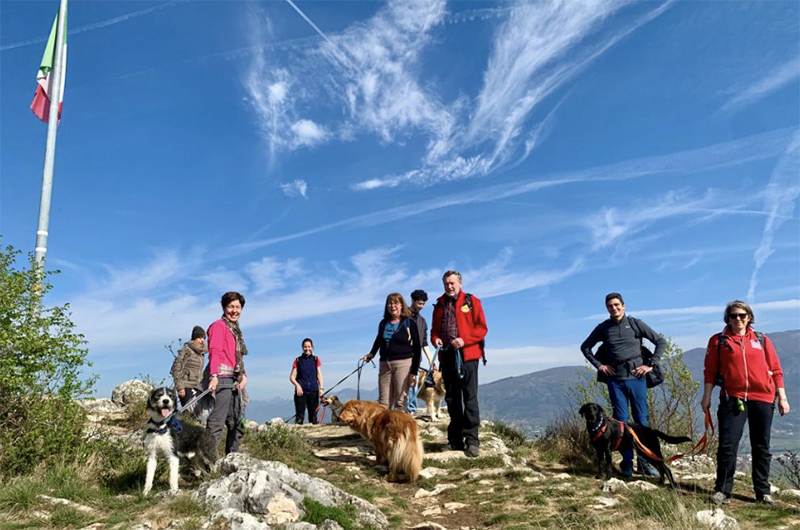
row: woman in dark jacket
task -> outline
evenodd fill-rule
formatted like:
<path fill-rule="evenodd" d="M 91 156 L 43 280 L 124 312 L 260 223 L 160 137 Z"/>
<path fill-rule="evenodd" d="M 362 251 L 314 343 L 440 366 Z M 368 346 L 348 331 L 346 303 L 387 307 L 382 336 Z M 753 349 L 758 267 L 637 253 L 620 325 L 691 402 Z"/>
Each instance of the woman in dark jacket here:
<path fill-rule="evenodd" d="M 749 305 L 739 300 L 728 303 L 724 315 L 724 320 L 727 325 L 722 333 L 713 335 L 709 340 L 705 357 L 704 388 L 701 406 L 706 413 L 711 407 L 711 393 L 716 383 L 721 386 L 719 409 L 717 413 L 719 434 L 716 480 L 711 502 L 715 504 L 728 504 L 732 492 L 738 447 L 743 433 L 745 422 L 749 423 L 752 458 L 752 479 L 757 502 L 775 504 L 770 492 L 769 475 L 771 454 L 769 452 L 771 428 L 777 394 L 779 414 L 786 415 L 791 409 L 785 392 L 782 368 L 772 343 L 768 337 L 752 329 L 754 314 Z"/>
<path fill-rule="evenodd" d="M 387 296 L 383 318 L 380 323 L 377 334 L 370 353 L 364 357 L 365 362 L 372 360 L 378 352 L 380 353 L 379 384 L 379 404 L 404 411 L 409 387 L 416 384 L 416 375 L 419 368 L 421 353 L 421 346 L 418 339 L 418 328 L 402 295 L 398 293 L 392 293 Z"/>

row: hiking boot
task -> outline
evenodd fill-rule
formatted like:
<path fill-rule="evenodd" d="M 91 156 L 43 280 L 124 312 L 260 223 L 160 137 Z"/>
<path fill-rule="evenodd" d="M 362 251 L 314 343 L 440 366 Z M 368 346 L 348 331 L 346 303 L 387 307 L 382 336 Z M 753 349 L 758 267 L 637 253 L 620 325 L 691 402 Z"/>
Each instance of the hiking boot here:
<path fill-rule="evenodd" d="M 721 492 L 716 492 L 709 498 L 709 502 L 716 505 L 730 504 L 730 497 Z"/>
<path fill-rule="evenodd" d="M 478 457 L 480 455 L 480 451 L 478 446 L 476 445 L 470 445 L 466 447 L 465 453 L 467 457 L 474 458 Z"/>
<path fill-rule="evenodd" d="M 767 494 L 756 499 L 756 502 L 760 504 L 773 505 L 777 504 L 775 500 L 771 495 Z"/>
<path fill-rule="evenodd" d="M 646 476 L 659 477 L 660 473 L 648 462 L 642 458 L 638 458 L 637 463 L 637 471 L 638 473 Z"/>

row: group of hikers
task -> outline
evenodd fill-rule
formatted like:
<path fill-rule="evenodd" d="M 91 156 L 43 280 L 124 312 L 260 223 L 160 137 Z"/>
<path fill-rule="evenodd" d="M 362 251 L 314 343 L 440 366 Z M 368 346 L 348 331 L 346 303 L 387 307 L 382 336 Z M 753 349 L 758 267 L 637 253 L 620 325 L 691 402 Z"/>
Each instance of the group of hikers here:
<path fill-rule="evenodd" d="M 429 297 L 423 290 L 412 291 L 410 307 L 400 293 L 388 294 L 373 346 L 362 362 L 379 357 L 378 389 L 380 405 L 399 410 L 411 409 L 423 352 L 431 369 L 439 367 L 445 387 L 445 400 L 450 419 L 447 431 L 447 447 L 473 458 L 480 456 L 478 386 L 479 361 L 485 358 L 486 319 L 480 298 L 463 290 L 461 273 L 448 269 L 442 277 L 443 293 L 434 303 L 429 342 L 436 348 L 432 358 L 428 346 L 428 324 L 421 312 Z M 710 501 L 716 505 L 730 502 L 738 449 L 745 423 L 749 423 L 753 485 L 757 501 L 773 505 L 769 482 L 771 426 L 776 403 L 781 416 L 790 412 L 780 361 L 769 337 L 753 329 L 754 318 L 752 307 L 737 299 L 726 306 L 723 316 L 726 328 L 710 337 L 705 356 L 703 394 L 700 407 L 708 414 L 714 385 L 721 387 L 717 417 L 719 438 L 715 487 Z M 236 450 L 243 431 L 244 410 L 247 404 L 247 379 L 243 358 L 248 353 L 238 321 L 246 301 L 240 293 L 228 291 L 221 299 L 223 315 L 207 329 L 195 326 L 191 340 L 180 350 L 171 370 L 182 405 L 208 388 L 213 396 L 213 407 L 207 421 L 207 427 L 219 444 L 223 429 L 227 425 L 226 453 Z M 626 315 L 622 294 L 612 292 L 604 298 L 609 318 L 597 325 L 581 345 L 582 354 L 597 371 L 598 379 L 607 385 L 614 419 L 627 423 L 630 410 L 636 423 L 649 427 L 647 389 L 663 381 L 660 364 L 667 342 L 642 320 Z M 306 413 L 310 423 L 317 423 L 317 412 L 324 392 L 321 362 L 314 354 L 313 340 L 305 337 L 302 342 L 302 354 L 294 360 L 289 378 L 294 388 L 295 423 L 303 423 Z M 619 474 L 630 478 L 634 471 L 633 450 L 623 451 Z M 637 460 L 636 472 L 657 476 L 658 472 L 640 456 Z M 209 358 L 204 374 L 202 370 L 206 337 Z M 652 352 L 643 346 L 645 338 L 655 346 Z"/>

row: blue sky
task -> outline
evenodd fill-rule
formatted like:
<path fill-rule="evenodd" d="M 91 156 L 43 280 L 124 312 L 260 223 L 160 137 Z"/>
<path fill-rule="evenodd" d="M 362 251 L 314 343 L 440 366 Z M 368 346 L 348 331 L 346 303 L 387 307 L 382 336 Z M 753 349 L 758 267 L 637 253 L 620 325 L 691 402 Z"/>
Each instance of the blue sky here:
<path fill-rule="evenodd" d="M 438 297 L 444 269 L 460 269 L 466 290 L 483 299 L 489 327 L 483 382 L 555 366 L 583 363 L 578 346 L 604 314 L 604 294 L 623 292 L 628 310 L 686 349 L 705 345 L 708 336 L 720 330 L 724 303 L 739 297 L 755 304 L 757 327 L 767 332 L 800 328 L 800 127 L 800 5 L 794 2 L 476 2 L 308 2 L 99 2 L 72 0 L 64 118 L 59 132 L 47 265 L 60 270 L 50 303 L 70 303 L 78 329 L 86 335 L 101 397 L 122 381 L 145 373 L 157 380 L 167 377 L 172 358 L 164 345 L 220 317 L 219 297 L 227 290 L 239 290 L 248 298 L 241 321 L 250 352 L 247 364 L 254 399 L 292 395 L 288 374 L 303 337 L 312 336 L 329 386 L 352 370 L 372 344 L 386 294 L 423 288 Z M 35 74 L 58 2 L 0 2 L 0 233 L 5 244 L 32 251 L 36 228 L 46 127 L 27 109 L 35 91 Z M 374 387 L 378 371 L 368 368 L 365 387 Z"/>

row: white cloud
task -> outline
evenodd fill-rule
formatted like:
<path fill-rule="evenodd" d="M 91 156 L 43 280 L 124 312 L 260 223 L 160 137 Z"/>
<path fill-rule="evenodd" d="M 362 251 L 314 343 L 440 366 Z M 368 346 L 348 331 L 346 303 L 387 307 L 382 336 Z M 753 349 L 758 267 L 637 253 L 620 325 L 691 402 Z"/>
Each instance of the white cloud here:
<path fill-rule="evenodd" d="M 752 104 L 764 98 L 800 77 L 800 57 L 795 57 L 790 60 L 782 64 L 776 66 L 762 77 L 756 80 L 752 83 L 738 90 L 719 110 L 723 112 L 734 112 L 744 107 Z"/>
<path fill-rule="evenodd" d="M 797 177 L 800 167 L 800 136 L 795 136 L 773 171 L 769 182 L 764 192 L 764 206 L 769 215 L 766 221 L 761 241 L 753 256 L 754 264 L 747 295 L 748 301 L 754 301 L 759 272 L 773 252 L 773 239 L 775 231 L 779 229 L 787 219 L 791 218 L 795 209 L 795 203 L 800 195 L 800 184 Z"/>
<path fill-rule="evenodd" d="M 311 120 L 305 119 L 297 120 L 291 127 L 291 131 L 295 134 L 292 141 L 292 147 L 309 146 L 313 146 L 325 142 L 329 135 L 322 127 Z"/>
<path fill-rule="evenodd" d="M 308 186 L 306 181 L 301 179 L 297 179 L 291 182 L 282 184 L 281 183 L 280 187 L 285 194 L 290 197 L 300 196 L 307 199 L 307 192 Z"/>
<path fill-rule="evenodd" d="M 635 311 L 635 315 L 644 317 L 649 316 L 679 316 L 690 320 L 693 316 L 713 314 L 720 315 L 720 320 L 728 300 L 715 305 L 699 306 L 694 306 L 679 308 L 668 308 L 644 310 L 639 310 Z M 800 299 L 789 299 L 769 302 L 751 304 L 753 311 L 781 311 L 793 309 L 800 309 Z M 595 320 L 608 318 L 608 313 L 599 313 L 585 317 L 584 320 Z"/>

